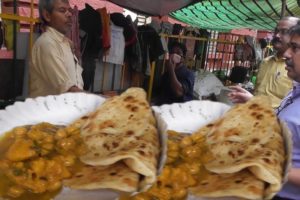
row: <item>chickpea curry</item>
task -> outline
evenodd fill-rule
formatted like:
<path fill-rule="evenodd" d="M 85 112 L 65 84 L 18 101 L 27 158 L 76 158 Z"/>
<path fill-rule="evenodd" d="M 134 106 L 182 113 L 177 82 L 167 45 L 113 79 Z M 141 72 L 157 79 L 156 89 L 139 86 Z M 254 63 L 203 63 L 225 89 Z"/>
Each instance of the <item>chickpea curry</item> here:
<path fill-rule="evenodd" d="M 188 188 L 196 186 L 203 178 L 207 173 L 203 165 L 205 163 L 209 161 L 211 157 L 208 150 L 205 142 L 205 138 L 203 134 L 197 134 L 190 135 L 178 133 L 174 131 L 168 131 L 168 144 L 167 161 L 165 166 L 160 176 L 158 176 L 157 181 L 148 191 L 140 193 L 134 196 L 129 197 L 124 195 L 120 200 L 183 200 L 187 198 L 188 192 Z"/>
<path fill-rule="evenodd" d="M 57 126 L 47 123 L 41 123 L 36 125 L 17 127 L 3 136 L 0 141 L 0 197 L 7 199 L 37 200 L 50 199 L 60 192 L 62 185 L 62 180 L 69 178 L 84 165 L 79 160 L 79 156 L 83 155 L 87 150 L 80 136 L 80 129 L 71 126 L 67 127 Z"/>

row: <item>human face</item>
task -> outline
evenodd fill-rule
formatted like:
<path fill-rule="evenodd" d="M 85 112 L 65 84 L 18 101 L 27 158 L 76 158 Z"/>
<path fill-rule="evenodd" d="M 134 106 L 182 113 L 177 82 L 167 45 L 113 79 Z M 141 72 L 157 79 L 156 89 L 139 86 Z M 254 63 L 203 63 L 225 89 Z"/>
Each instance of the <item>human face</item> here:
<path fill-rule="evenodd" d="M 43 10 L 43 16 L 44 18 L 47 22 L 49 26 L 55 29 L 61 33 L 64 34 L 68 33 L 70 31 L 72 24 L 72 10 L 68 1 L 66 0 L 55 0 L 54 2 L 53 9 L 51 13 L 45 10 Z"/>
<path fill-rule="evenodd" d="M 174 47 L 173 48 L 170 53 L 172 54 L 176 54 L 180 56 L 181 58 L 179 63 L 183 62 L 183 53 L 182 49 L 176 46 Z"/>
<path fill-rule="evenodd" d="M 285 57 L 286 66 L 287 74 L 289 77 L 295 81 L 300 82 L 300 36 L 298 35 L 293 35 L 290 40 L 288 49 L 285 52 L 283 56 Z"/>
<path fill-rule="evenodd" d="M 296 25 L 298 21 L 291 19 L 287 18 L 289 19 L 284 19 L 279 21 L 276 28 L 275 27 L 272 43 L 275 50 L 282 54 L 288 47 L 287 45 L 290 39 L 288 31 L 291 27 Z"/>

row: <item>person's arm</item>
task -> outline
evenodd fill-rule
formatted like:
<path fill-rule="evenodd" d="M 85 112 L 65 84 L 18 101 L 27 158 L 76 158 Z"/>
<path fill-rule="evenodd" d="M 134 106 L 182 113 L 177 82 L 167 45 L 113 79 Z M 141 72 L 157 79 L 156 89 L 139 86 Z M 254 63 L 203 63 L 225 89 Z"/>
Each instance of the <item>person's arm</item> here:
<path fill-rule="evenodd" d="M 67 91 L 68 92 L 85 92 L 85 91 L 81 89 L 76 86 L 74 86 L 70 87 Z"/>
<path fill-rule="evenodd" d="M 288 181 L 300 187 L 300 168 L 291 168 L 291 170 L 289 172 L 288 177 Z"/>
<path fill-rule="evenodd" d="M 254 96 L 251 93 L 239 86 L 232 86 L 228 87 L 232 90 L 228 95 L 229 99 L 234 103 L 244 103 L 251 99 Z"/>
<path fill-rule="evenodd" d="M 177 97 L 182 97 L 184 94 L 184 90 L 182 85 L 178 79 L 176 75 L 175 70 L 176 64 L 171 62 L 171 60 L 169 60 L 166 64 L 167 73 L 169 73 L 170 77 L 170 85 L 174 93 Z"/>

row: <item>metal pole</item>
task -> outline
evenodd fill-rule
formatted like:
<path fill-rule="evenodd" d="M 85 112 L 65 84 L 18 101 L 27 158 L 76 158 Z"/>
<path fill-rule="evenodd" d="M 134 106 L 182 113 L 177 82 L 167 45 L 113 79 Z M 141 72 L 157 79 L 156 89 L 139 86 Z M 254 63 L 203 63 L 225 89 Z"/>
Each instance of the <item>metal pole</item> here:
<path fill-rule="evenodd" d="M 154 60 L 151 65 L 151 73 L 149 83 L 148 92 L 148 96 L 147 98 L 149 102 L 151 102 L 152 92 L 153 87 L 153 83 L 155 71 L 156 64 Z"/>
<path fill-rule="evenodd" d="M 31 58 L 31 53 L 33 42 L 33 28 L 34 22 L 32 21 L 30 21 L 30 29 L 29 44 L 29 55 Z M 34 0 L 31 0 L 30 7 L 31 12 L 30 17 L 32 19 L 34 19 Z"/>
<path fill-rule="evenodd" d="M 282 0 L 281 14 L 280 16 L 281 20 L 285 15 L 286 11 L 286 0 Z"/>
<path fill-rule="evenodd" d="M 16 67 L 17 61 L 16 62 L 17 56 L 17 36 L 16 38 L 17 30 L 17 21 L 14 20 L 13 23 L 13 58 L 11 70 L 12 76 L 11 83 L 10 98 L 15 99 L 16 93 L 16 71 L 17 71 Z M 15 0 L 13 2 L 13 11 L 16 16 L 17 10 L 17 1 Z"/>

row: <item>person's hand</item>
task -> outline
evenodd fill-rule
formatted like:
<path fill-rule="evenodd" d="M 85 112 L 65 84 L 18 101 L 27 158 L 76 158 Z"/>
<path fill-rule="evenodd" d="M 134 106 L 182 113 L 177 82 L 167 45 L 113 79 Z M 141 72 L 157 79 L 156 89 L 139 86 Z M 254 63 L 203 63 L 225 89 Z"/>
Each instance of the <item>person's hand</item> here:
<path fill-rule="evenodd" d="M 169 59 L 166 63 L 166 71 L 170 72 L 175 70 L 176 65 L 173 61 L 172 63 L 172 59 Z"/>
<path fill-rule="evenodd" d="M 232 91 L 228 94 L 228 98 L 234 103 L 244 103 L 246 102 L 254 96 L 251 93 L 239 86 L 231 86 L 229 87 Z"/>

